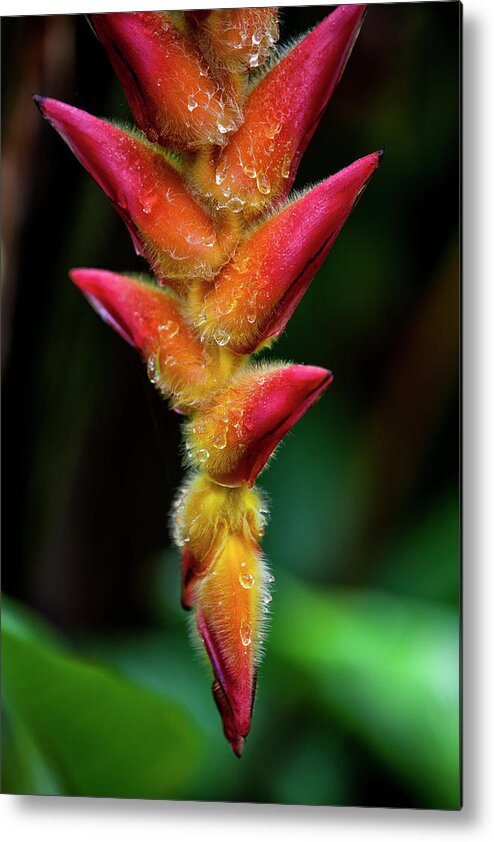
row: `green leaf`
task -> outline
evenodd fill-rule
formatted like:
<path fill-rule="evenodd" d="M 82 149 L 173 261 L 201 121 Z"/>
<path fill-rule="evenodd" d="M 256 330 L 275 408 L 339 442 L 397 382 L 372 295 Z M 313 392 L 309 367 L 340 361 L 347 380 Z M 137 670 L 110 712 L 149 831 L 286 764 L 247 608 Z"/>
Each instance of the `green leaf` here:
<path fill-rule="evenodd" d="M 178 798 L 183 796 L 199 768 L 205 741 L 196 724 L 178 705 L 152 693 L 99 665 L 82 659 L 55 641 L 49 634 L 35 634 L 41 624 L 22 623 L 21 612 L 4 605 L 2 623 L 3 694 L 5 707 L 6 739 L 3 751 L 3 791 L 48 794 L 55 792 L 70 795 L 143 798 Z"/>
<path fill-rule="evenodd" d="M 459 651 L 457 619 L 453 613 L 432 608 L 426 604 L 397 599 L 378 593 L 335 593 L 315 592 L 283 577 L 273 615 L 271 647 L 294 672 L 292 680 L 299 681 L 302 674 L 333 717 L 352 731 L 404 780 L 408 780 L 432 808 L 457 809 L 459 804 Z"/>

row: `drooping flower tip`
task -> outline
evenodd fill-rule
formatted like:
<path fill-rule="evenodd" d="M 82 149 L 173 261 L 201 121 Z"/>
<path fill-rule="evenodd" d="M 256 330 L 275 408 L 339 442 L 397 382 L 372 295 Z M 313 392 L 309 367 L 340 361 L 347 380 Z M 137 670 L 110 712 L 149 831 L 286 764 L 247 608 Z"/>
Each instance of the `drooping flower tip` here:
<path fill-rule="evenodd" d="M 314 366 L 292 365 L 251 368 L 237 376 L 227 388 L 218 394 L 206 409 L 196 414 L 188 429 L 189 451 L 193 460 L 200 465 L 215 482 L 232 488 L 245 483 L 251 486 L 284 436 L 318 399 L 333 380 L 333 374 L 328 370 Z"/>
<path fill-rule="evenodd" d="M 115 71 L 125 91 L 136 122 L 150 140 L 178 150 L 194 149 L 205 144 L 224 144 L 227 136 L 236 129 L 242 118 L 241 112 L 233 96 L 221 88 L 211 69 L 190 38 L 175 25 L 174 13 L 160 12 L 135 12 L 127 13 L 93 14 L 91 18 L 98 37 L 106 49 Z"/>
<path fill-rule="evenodd" d="M 224 735 L 230 744 L 235 755 L 239 758 L 242 756 L 245 740 L 243 736 L 239 733 L 232 709 L 227 697 L 217 679 L 213 680 L 212 690 L 213 696 L 222 720 Z"/>
<path fill-rule="evenodd" d="M 270 598 L 267 582 L 267 574 L 258 545 L 247 536 L 241 533 L 229 535 L 213 566 L 197 583 L 197 613 L 196 620 L 198 633 L 212 666 L 214 679 L 213 693 L 224 723 L 225 734 L 237 754 L 241 753 L 242 741 L 249 733 L 256 686 L 257 669 L 261 655 L 263 642 L 265 607 Z"/>

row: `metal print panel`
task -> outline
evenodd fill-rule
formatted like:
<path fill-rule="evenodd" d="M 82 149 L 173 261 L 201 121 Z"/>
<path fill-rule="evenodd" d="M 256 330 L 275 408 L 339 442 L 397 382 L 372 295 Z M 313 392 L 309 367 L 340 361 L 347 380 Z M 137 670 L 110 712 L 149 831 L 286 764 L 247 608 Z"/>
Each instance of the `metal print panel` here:
<path fill-rule="evenodd" d="M 460 805 L 459 620 L 459 100 L 461 8 L 458 2 L 247 8 L 7 18 L 2 21 L 3 101 L 3 229 L 4 549 L 2 617 L 3 792 L 132 798 L 239 801 L 456 810 Z"/>

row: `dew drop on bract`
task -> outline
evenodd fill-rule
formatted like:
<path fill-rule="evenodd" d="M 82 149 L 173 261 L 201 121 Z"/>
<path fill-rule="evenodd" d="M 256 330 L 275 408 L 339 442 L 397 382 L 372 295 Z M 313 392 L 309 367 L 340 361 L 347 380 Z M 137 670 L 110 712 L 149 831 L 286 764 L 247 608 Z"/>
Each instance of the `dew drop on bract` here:
<path fill-rule="evenodd" d="M 160 372 L 158 358 L 153 355 L 148 358 L 147 365 L 147 373 L 150 381 L 155 385 L 159 383 L 160 377 Z"/>
<path fill-rule="evenodd" d="M 251 574 L 247 573 L 242 573 L 239 577 L 240 585 L 245 589 L 251 589 L 255 583 L 255 579 Z"/>
<path fill-rule="evenodd" d="M 196 457 L 199 462 L 203 464 L 209 459 L 209 452 L 205 449 L 201 449 L 196 452 Z"/>
<path fill-rule="evenodd" d="M 281 173 L 283 178 L 287 179 L 289 177 L 290 173 L 291 164 L 291 160 L 289 155 L 285 154 L 283 159 Z"/>
<path fill-rule="evenodd" d="M 161 338 L 166 339 L 172 339 L 178 334 L 180 329 L 178 323 L 172 320 L 168 320 L 166 323 L 162 324 L 158 327 L 158 332 Z"/>
<path fill-rule="evenodd" d="M 243 168 L 243 172 L 247 177 L 252 179 L 256 178 L 257 174 L 256 168 L 252 165 L 245 165 Z"/>
<path fill-rule="evenodd" d="M 226 161 L 224 161 L 216 170 L 215 177 L 215 181 L 218 186 L 222 184 L 225 179 L 227 174 L 227 170 Z"/>
<path fill-rule="evenodd" d="M 240 631 L 240 635 L 242 643 L 246 648 L 250 645 L 252 641 L 252 633 L 250 624 L 244 620 L 243 620 L 241 624 Z"/>
<path fill-rule="evenodd" d="M 216 123 L 218 130 L 221 134 L 226 134 L 234 129 L 235 125 L 231 118 L 230 118 L 223 112 L 218 118 Z"/>
<path fill-rule="evenodd" d="M 214 447 L 219 450 L 223 450 L 227 444 L 227 437 L 226 430 L 224 430 L 217 434 L 214 439 L 213 444 Z"/>
<path fill-rule="evenodd" d="M 230 340 L 230 336 L 224 329 L 219 328 L 214 331 L 213 337 L 215 341 L 218 345 L 222 347 L 227 345 Z"/>
<path fill-rule="evenodd" d="M 271 186 L 269 180 L 266 175 L 257 175 L 256 180 L 257 187 L 260 193 L 264 195 L 269 195 L 271 192 Z"/>

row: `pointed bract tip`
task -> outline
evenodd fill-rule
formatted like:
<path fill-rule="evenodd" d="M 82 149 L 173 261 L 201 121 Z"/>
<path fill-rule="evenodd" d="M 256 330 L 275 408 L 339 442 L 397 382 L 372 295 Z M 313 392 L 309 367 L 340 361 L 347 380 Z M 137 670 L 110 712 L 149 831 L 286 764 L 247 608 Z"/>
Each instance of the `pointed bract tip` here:
<path fill-rule="evenodd" d="M 44 116 L 44 104 L 46 97 L 40 96 L 42 95 L 32 94 L 32 97 L 35 104 L 39 110 L 42 115 Z"/>
<path fill-rule="evenodd" d="M 225 248 L 217 233 L 215 221 L 196 200 L 187 187 L 181 175 L 165 157 L 136 135 L 70 105 L 51 99 L 44 99 L 42 112 L 110 200 L 123 219 L 131 235 L 136 251 L 147 259 L 159 279 L 180 291 L 187 285 L 188 279 L 199 274 L 211 276 L 217 267 L 225 262 Z"/>

